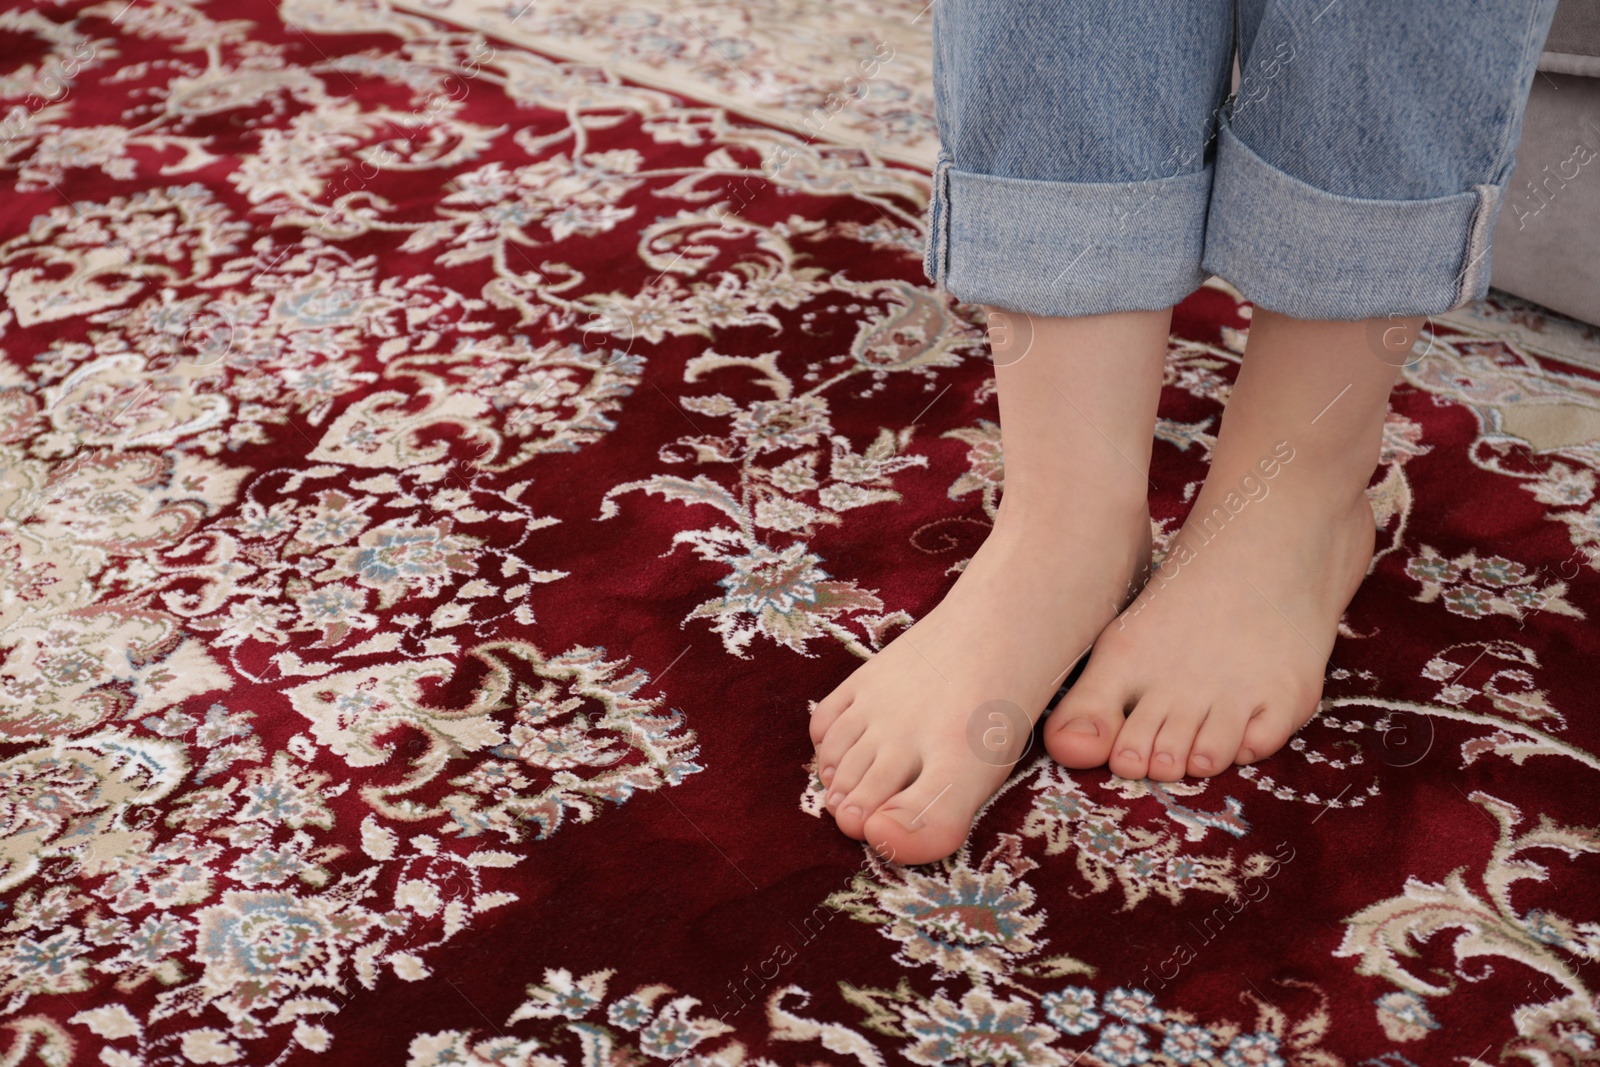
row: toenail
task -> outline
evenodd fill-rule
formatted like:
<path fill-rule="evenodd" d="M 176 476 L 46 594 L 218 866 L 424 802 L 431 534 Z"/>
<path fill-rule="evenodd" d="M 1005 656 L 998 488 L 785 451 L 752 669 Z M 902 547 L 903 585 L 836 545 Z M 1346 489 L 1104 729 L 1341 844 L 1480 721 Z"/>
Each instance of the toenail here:
<path fill-rule="evenodd" d="M 1068 720 L 1063 726 L 1064 730 L 1091 736 L 1098 736 L 1100 732 L 1097 724 L 1092 720 L 1080 718 Z"/>
<path fill-rule="evenodd" d="M 1130 749 L 1123 749 L 1120 754 L 1122 759 L 1137 761 L 1139 757 L 1137 751 Z"/>
<path fill-rule="evenodd" d="M 828 795 L 827 800 L 827 804 L 836 806 L 845 799 L 845 795 L 839 792 L 833 792 Z"/>
<path fill-rule="evenodd" d="M 1173 762 L 1171 756 L 1166 753 L 1157 753 L 1154 758 L 1154 760 L 1163 764 L 1170 764 Z"/>
<path fill-rule="evenodd" d="M 1196 766 L 1203 770 L 1211 770 L 1213 763 L 1209 757 L 1197 754 L 1193 757 Z"/>
<path fill-rule="evenodd" d="M 878 813 L 888 817 L 907 830 L 914 832 L 921 829 L 920 819 L 908 812 L 901 809 L 886 809 L 880 808 Z"/>
<path fill-rule="evenodd" d="M 863 814 L 862 809 L 856 805 L 851 805 L 845 808 L 845 814 L 858 817 Z"/>
<path fill-rule="evenodd" d="M 1248 763 L 1254 761 L 1256 757 L 1252 749 L 1244 748 L 1240 752 L 1240 756 L 1243 762 Z"/>

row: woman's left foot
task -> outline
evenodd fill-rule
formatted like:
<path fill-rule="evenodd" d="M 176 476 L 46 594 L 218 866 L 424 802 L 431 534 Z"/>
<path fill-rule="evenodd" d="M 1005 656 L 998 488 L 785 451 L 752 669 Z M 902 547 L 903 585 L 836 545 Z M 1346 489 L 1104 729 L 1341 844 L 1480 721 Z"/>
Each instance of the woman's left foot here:
<path fill-rule="evenodd" d="M 1303 322 L 1258 309 L 1243 369 L 1228 405 L 1209 475 L 1185 524 L 1139 596 L 1096 640 L 1082 676 L 1053 712 L 1045 728 L 1045 747 L 1066 767 L 1106 766 L 1121 777 L 1174 781 L 1186 775 L 1208 776 L 1271 756 L 1315 714 L 1341 616 L 1363 580 L 1374 554 L 1376 527 L 1365 490 L 1379 452 L 1394 364 L 1374 355 L 1366 323 Z"/>
<path fill-rule="evenodd" d="M 1168 556 L 1132 605 L 1099 635 L 1082 677 L 1063 699 L 1046 726 L 1046 745 L 1057 760 L 1070 767 L 1108 766 L 1121 777 L 1174 781 L 1186 775 L 1207 776 L 1272 755 L 1315 713 L 1339 619 L 1362 580 L 1375 548 L 1373 514 L 1364 494 L 1331 500 L 1315 492 L 1315 473 L 1274 459 L 1280 469 L 1275 479 L 1214 469 Z M 1251 478 L 1249 490 L 1237 489 L 1240 478 Z"/>

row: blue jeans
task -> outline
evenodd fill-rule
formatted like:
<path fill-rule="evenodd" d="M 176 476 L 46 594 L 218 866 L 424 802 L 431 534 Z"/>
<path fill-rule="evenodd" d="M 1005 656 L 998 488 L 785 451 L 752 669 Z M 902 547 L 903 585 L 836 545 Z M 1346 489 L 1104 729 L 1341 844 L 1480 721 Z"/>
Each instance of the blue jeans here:
<path fill-rule="evenodd" d="M 1438 313 L 1482 297 L 1488 286 L 1490 237 L 1513 164 L 1523 110 L 1556 0 L 1117 0 L 938 0 L 933 9 L 937 115 L 942 143 L 930 213 L 926 271 L 960 300 L 1055 317 L 1170 307 L 1215 273 L 1261 307 L 1300 318 L 1345 319 Z M 1243 78 L 1226 101 L 1235 49 Z"/>

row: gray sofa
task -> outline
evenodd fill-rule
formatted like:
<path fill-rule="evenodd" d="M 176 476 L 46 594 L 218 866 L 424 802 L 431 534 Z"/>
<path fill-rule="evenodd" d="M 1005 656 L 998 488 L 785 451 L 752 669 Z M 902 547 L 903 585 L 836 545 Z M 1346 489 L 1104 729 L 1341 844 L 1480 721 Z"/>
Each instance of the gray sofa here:
<path fill-rule="evenodd" d="M 1600 324 L 1600 0 L 1561 0 L 1534 79 L 1517 155 L 1517 163 L 1501 209 L 1491 249 L 1493 286 L 1583 321 Z"/>

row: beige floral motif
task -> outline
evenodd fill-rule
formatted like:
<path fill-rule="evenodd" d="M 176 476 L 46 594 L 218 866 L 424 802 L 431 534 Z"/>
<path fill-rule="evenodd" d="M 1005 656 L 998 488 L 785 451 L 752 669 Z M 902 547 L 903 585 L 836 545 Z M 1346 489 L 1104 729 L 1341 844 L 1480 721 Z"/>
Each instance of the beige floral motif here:
<path fill-rule="evenodd" d="M 1555 512 L 1551 518 L 1566 525 L 1572 542 L 1582 553 L 1590 567 L 1600 570 L 1600 502 L 1583 509 L 1575 509 Z"/>
<path fill-rule="evenodd" d="M 902 1024 L 914 1040 L 904 1053 L 913 1062 L 935 1067 L 953 1062 L 975 1062 L 1006 1067 L 1063 1067 L 1068 1059 L 1049 1046 L 1057 1033 L 1047 1025 L 1033 1022 L 1033 1011 L 1024 999 L 997 996 L 979 987 L 966 992 L 958 1004 L 938 994 L 920 1006 L 905 1006 Z"/>
<path fill-rule="evenodd" d="M 69 741 L 63 739 L 0 763 L 0 889 L 11 890 L 26 882 L 57 857 L 67 857 L 69 869 L 105 870 L 115 865 L 122 854 L 143 848 L 152 835 L 127 825 L 129 815 L 168 796 L 178 785 L 188 768 L 182 746 L 172 742 L 104 733 Z"/>
<path fill-rule="evenodd" d="M 532 569 L 521 550 L 532 535 L 557 523 L 519 501 L 530 482 L 494 485 L 470 464 L 438 462 L 373 473 L 325 463 L 286 476 L 281 472 L 265 473 L 247 487 L 246 500 L 233 516 L 210 523 L 216 566 L 189 570 L 210 580 L 205 593 L 191 604 L 191 628 L 214 635 L 215 646 L 234 650 L 257 643 L 276 646 L 273 669 L 289 676 L 319 675 L 337 669 L 339 655 L 402 651 L 427 657 L 458 650 L 469 630 L 502 619 L 531 623 L 535 613 L 525 599 L 532 588 L 563 578 L 564 571 Z M 376 609 L 390 604 L 405 608 L 379 628 Z M 261 492 L 279 495 L 270 506 L 254 502 Z M 308 646 L 300 634 L 317 633 L 321 638 Z"/>
<path fill-rule="evenodd" d="M 605 659 L 598 650 L 577 648 L 541 661 L 531 646 L 505 646 L 499 650 L 505 658 L 527 663 L 537 680 L 515 682 L 516 717 L 503 750 L 507 762 L 483 764 L 474 775 L 450 781 L 461 789 L 440 802 L 456 824 L 453 831 L 468 836 L 491 830 L 521 841 L 528 827 L 536 838 L 550 837 L 565 821 L 587 822 L 597 817 L 606 802 L 623 803 L 636 792 L 664 788 L 700 771 L 694 734 L 684 729 L 683 717 L 637 695 L 649 678 L 642 670 L 624 672 L 623 664 Z"/>
<path fill-rule="evenodd" d="M 922 2 L 820 4 L 781 0 L 754 7 L 709 3 L 637 2 L 564 0 L 523 15 L 488 0 L 418 0 L 401 6 L 478 26 L 543 53 L 618 70 L 632 81 L 664 88 L 752 115 L 764 123 L 791 128 L 806 138 L 869 146 L 878 157 L 909 163 L 924 170 L 932 166 L 937 146 L 933 118 L 927 19 L 919 17 Z"/>
<path fill-rule="evenodd" d="M 637 1064 L 644 1057 L 664 1061 L 717 1064 L 723 1067 L 774 1067 L 768 1059 L 748 1057 L 743 1045 L 732 1041 L 712 1051 L 708 1043 L 733 1030 L 728 1024 L 697 1013 L 702 1002 L 691 996 L 672 996 L 673 990 L 662 983 L 642 986 L 625 996 L 616 997 L 607 990 L 614 971 L 600 971 L 578 976 L 563 968 L 546 967 L 542 983 L 527 986 L 527 999 L 506 1019 L 506 1026 L 532 1020 L 540 1024 L 537 1038 L 520 1039 L 503 1033 L 496 1039 L 481 1038 L 468 1031 L 448 1031 L 420 1035 L 412 1040 L 407 1067 L 444 1067 L 448 1065 L 525 1064 L 529 1067 L 550 1067 L 574 1061 L 556 1052 L 570 1048 L 586 1064 Z M 543 1055 L 534 1055 L 536 1050 L 550 1050 Z"/>
<path fill-rule="evenodd" d="M 999 425 L 987 420 L 981 420 L 974 426 L 950 431 L 943 436 L 966 442 L 969 446 L 967 457 L 969 469 L 949 487 L 948 494 L 953 500 L 973 491 L 980 492 L 984 511 L 992 521 L 996 518 L 999 496 L 1004 484 L 1004 464 Z"/>
<path fill-rule="evenodd" d="M 329 674 L 287 690 L 292 705 L 311 722 L 312 737 L 353 766 L 374 766 L 387 761 L 394 753 L 378 739 L 403 725 L 415 726 L 444 742 L 435 758 L 442 764 L 449 750 L 472 752 L 505 741 L 504 733 L 488 714 L 497 701 L 487 694 L 462 711 L 432 708 L 423 698 L 428 682 L 448 679 L 455 669 L 453 661 L 443 658 L 397 662 Z"/>
<path fill-rule="evenodd" d="M 1396 463 L 1404 463 L 1409 460 L 1432 452 L 1432 446 L 1422 444 L 1423 426 L 1401 414 L 1391 411 L 1387 415 L 1384 425 L 1379 464 L 1385 466 Z"/>
<path fill-rule="evenodd" d="M 5 298 L 23 326 L 89 314 L 121 305 L 156 278 L 168 284 L 192 283 L 211 274 L 219 257 L 232 253 L 249 225 L 231 218 L 200 184 L 152 190 L 98 204 L 80 203 L 55 207 L 35 222 L 28 233 L 0 245 L 0 264 L 14 264 L 5 283 Z"/>
<path fill-rule="evenodd" d="M 1225 347 L 1221 348 L 1203 343 L 1175 338 L 1171 341 L 1164 367 L 1164 384 L 1178 387 L 1198 398 L 1225 404 L 1231 394 L 1232 383 L 1222 372 L 1231 365 L 1237 365 L 1244 348 L 1245 333 L 1225 327 L 1222 332 Z M 1203 441 L 1208 450 L 1214 442 L 1214 437 L 1196 433 L 1192 439 Z M 1171 442 L 1185 449 L 1188 443 L 1180 439 Z"/>
<path fill-rule="evenodd" d="M 1600 924 L 1575 922 L 1546 910 L 1518 911 L 1510 894 L 1518 881 L 1548 881 L 1548 868 L 1527 856 L 1534 850 L 1554 851 L 1570 859 L 1600 852 L 1600 829 L 1562 827 L 1541 814 L 1533 828 L 1517 830 L 1525 818 L 1515 806 L 1476 790 L 1469 799 L 1484 809 L 1499 826 L 1499 837 L 1480 875 L 1486 892 L 1481 895 L 1466 882 L 1466 868 L 1458 868 L 1436 883 L 1408 877 L 1403 894 L 1372 905 L 1347 918 L 1344 937 L 1335 955 L 1356 958 L 1355 973 L 1380 976 L 1416 999 L 1450 994 L 1455 984 L 1449 974 L 1425 978 L 1401 961 L 1416 954 L 1411 945 L 1451 931 L 1458 976 L 1468 961 L 1478 957 L 1513 961 L 1544 976 L 1545 991 L 1556 998 L 1509 1009 L 1520 1039 L 1510 1049 L 1537 1063 L 1580 1062 L 1593 1050 L 1593 1035 L 1600 1030 L 1594 995 L 1567 957 L 1589 962 L 1600 960 Z M 1424 1036 L 1406 1028 L 1431 1018 L 1425 1006 L 1401 1014 L 1393 998 L 1379 1001 L 1379 1021 L 1389 1030 L 1398 1026 L 1412 1039 Z M 1497 1000 L 1509 1006 L 1518 993 Z"/>
<path fill-rule="evenodd" d="M 763 635 L 796 651 L 804 652 L 808 639 L 830 634 L 857 648 L 859 643 L 835 621 L 835 617 L 854 611 L 877 611 L 884 607 L 880 599 L 849 582 L 833 580 L 820 567 L 822 559 L 805 551 L 803 544 L 793 544 L 779 553 L 756 543 L 746 555 L 718 554 L 717 558 L 731 566 L 731 572 L 721 581 L 725 594 L 696 607 L 690 617 L 715 619 L 713 630 L 721 635 L 728 649 L 740 655 L 753 637 Z"/>
<path fill-rule="evenodd" d="M 883 383 L 890 372 L 915 372 L 931 383 L 934 368 L 954 366 L 981 344 L 985 335 L 953 313 L 949 304 L 938 292 L 898 280 L 847 286 L 847 291 L 885 301 L 884 308 L 863 318 L 850 352 L 857 370 L 869 372 L 875 383 Z"/>
<path fill-rule="evenodd" d="M 1478 339 L 1486 324 L 1462 322 L 1452 322 L 1472 331 L 1463 337 L 1433 336 L 1424 355 L 1402 372 L 1408 382 L 1439 397 L 1466 406 L 1478 418 L 1479 434 L 1468 455 L 1479 468 L 1517 479 L 1542 503 L 1563 508 L 1548 512 L 1545 518 L 1568 525 L 1570 539 L 1584 565 L 1600 570 L 1600 506 L 1587 507 L 1600 461 L 1592 442 L 1600 436 L 1600 383 L 1543 362 L 1529 352 L 1528 336 L 1490 344 Z"/>
<path fill-rule="evenodd" d="M 1422 998 L 1408 991 L 1394 991 L 1377 998 L 1378 1020 L 1389 1040 L 1400 1042 L 1418 1041 L 1428 1036 L 1429 1031 L 1438 1029 L 1438 1024 L 1433 1018 Z"/>
<path fill-rule="evenodd" d="M 1095 803 L 1069 771 L 1050 761 L 1042 761 L 1030 785 L 1035 792 L 1031 808 L 1022 825 L 1021 834 L 1044 841 L 1046 855 L 1075 853 L 1077 870 L 1095 893 L 1104 893 L 1115 883 L 1124 895 L 1123 910 L 1131 910 L 1155 894 L 1177 905 L 1192 891 L 1239 898 L 1243 879 L 1264 874 L 1276 861 L 1266 854 L 1253 854 L 1241 862 L 1229 854 L 1210 856 L 1184 851 L 1182 837 L 1169 831 L 1129 824 L 1129 810 L 1122 806 Z M 1240 807 L 1234 799 L 1226 815 L 1202 814 L 1185 809 L 1173 812 L 1174 819 L 1188 827 L 1187 837 L 1197 840 L 1214 827 L 1232 835 L 1242 834 L 1245 828 L 1238 816 Z"/>
<path fill-rule="evenodd" d="M 708 505 L 733 524 L 681 531 L 674 542 L 690 545 L 701 557 L 727 566 L 722 595 L 699 605 L 689 617 L 711 619 L 727 650 L 743 657 L 753 639 L 760 635 L 804 654 L 811 639 L 828 635 L 865 658 L 891 628 L 910 624 L 905 612 L 885 613 L 877 595 L 829 575 L 822 559 L 802 539 L 775 546 L 760 530 L 811 538 L 819 525 L 842 525 L 842 514 L 866 505 L 899 500 L 891 476 L 907 467 L 927 465 L 927 457 L 905 454 L 915 427 L 895 432 L 885 427 L 868 447 L 859 451 L 833 428 L 833 404 L 826 394 L 860 381 L 868 398 L 896 372 L 932 380 L 935 369 L 957 363 L 976 341 L 972 328 L 958 328 L 945 300 L 900 282 L 854 287 L 863 296 L 887 300 L 885 308 L 862 319 L 850 352 L 813 365 L 804 380 L 832 376 L 801 392 L 771 353 L 750 357 L 706 353 L 689 361 L 684 380 L 691 383 L 711 373 L 742 370 L 752 374 L 775 398 L 740 404 L 720 393 L 684 396 L 683 409 L 704 417 L 731 420 L 727 436 L 686 436 L 662 452 L 665 461 L 730 466 L 733 486 L 704 473 L 689 477 L 662 474 L 616 486 L 606 493 L 601 519 L 620 514 L 613 497 L 637 490 L 687 504 Z M 865 644 L 839 620 L 853 617 L 868 636 Z"/>
<path fill-rule="evenodd" d="M 454 423 L 472 425 L 490 408 L 485 399 L 472 394 L 447 391 L 443 382 L 435 381 L 432 388 L 421 391 L 429 405 L 417 411 L 417 394 L 389 391 L 373 394 L 346 409 L 330 427 L 310 459 L 373 468 L 401 468 L 438 462 L 446 457 L 450 447 L 441 441 L 419 446 L 416 442 L 422 431 L 436 425 Z"/>
<path fill-rule="evenodd" d="M 1521 618 L 1526 613 L 1548 612 L 1583 619 L 1585 614 L 1567 600 L 1568 582 L 1559 580 L 1542 584 L 1544 576 L 1530 572 L 1523 564 L 1498 556 L 1480 559 L 1473 551 L 1451 559 L 1444 559 L 1432 546 L 1422 545 L 1420 553 L 1406 562 L 1406 574 L 1422 584 L 1422 591 L 1415 599 L 1424 603 L 1439 601 L 1452 613 L 1470 618 L 1480 618 L 1494 614 Z"/>
<path fill-rule="evenodd" d="M 1569 507 L 1586 505 L 1594 498 L 1596 489 L 1596 472 L 1588 468 L 1571 466 L 1558 461 L 1551 464 L 1549 469 L 1537 477 L 1524 482 L 1524 487 L 1541 503 L 1558 507 L 1565 506 Z"/>
<path fill-rule="evenodd" d="M 575 234 L 591 237 L 614 229 L 617 224 L 632 217 L 634 209 L 617 207 L 617 202 L 642 184 L 640 154 L 632 149 L 589 153 L 574 161 L 562 154 L 507 171 L 500 163 L 491 163 L 455 178 L 459 190 L 442 199 L 444 221 L 414 232 L 403 247 L 408 251 L 426 250 L 443 241 L 453 248 L 440 256 L 440 263 L 447 266 L 492 256 L 498 246 L 497 237 L 504 229 L 512 241 L 533 245 L 543 243 L 526 233 L 526 228 L 536 225 L 556 241 Z"/>
<path fill-rule="evenodd" d="M 236 1023 L 263 1022 L 253 1017 L 296 994 L 337 988 L 347 961 L 366 942 L 369 929 L 379 918 L 361 907 L 330 896 L 304 897 L 288 892 L 231 890 L 223 894 L 220 902 L 200 910 L 195 917 L 195 959 L 204 967 L 198 983 L 208 1000 Z M 169 994 L 163 997 L 174 1011 L 182 1001 Z"/>
<path fill-rule="evenodd" d="M 328 550 L 334 564 L 318 574 L 319 579 L 329 581 L 351 576 L 361 585 L 378 591 L 378 608 L 388 608 L 414 588 L 427 596 L 438 596 L 444 583 L 457 575 L 474 574 L 473 550 L 479 540 L 455 533 L 450 519 L 441 519 L 432 524 L 417 524 L 398 519 L 363 532 L 353 547 Z"/>
<path fill-rule="evenodd" d="M 0 14 L 0 30 L 15 34 L 24 34 L 47 46 L 48 50 L 40 62 L 22 62 L 0 76 L 0 96 L 15 98 L 33 96 L 41 98 L 61 92 L 62 70 L 70 65 L 74 73 L 92 66 L 111 42 L 103 39 L 97 41 L 87 38 L 73 21 L 56 21 L 42 12 L 27 10 L 8 10 Z"/>
<path fill-rule="evenodd" d="M 582 300 L 585 308 L 594 318 L 588 329 L 613 335 L 629 343 L 637 339 L 656 344 L 670 336 L 698 335 L 710 338 L 713 327 L 760 325 L 780 330 L 773 308 L 793 309 L 831 289 L 820 268 L 802 265 L 805 258 L 794 250 L 789 225 L 763 228 L 712 208 L 699 212 L 684 211 L 645 228 L 640 235 L 641 258 L 660 270 L 660 275 L 636 295 L 617 292 L 589 295 Z M 717 247 L 709 242 L 736 243 L 756 237 L 763 256 L 733 260 L 724 270 L 710 270 L 719 260 Z M 689 280 L 696 274 L 704 275 L 704 280 Z"/>
<path fill-rule="evenodd" d="M 606 802 L 623 803 L 636 791 L 663 788 L 697 771 L 693 733 L 683 732 L 681 715 L 661 713 L 654 703 L 634 695 L 648 678 L 642 671 L 622 672 L 622 665 L 582 647 L 547 659 L 529 644 L 500 643 L 473 650 L 491 672 L 465 708 L 437 708 L 423 697 L 429 682 L 449 680 L 456 666 L 446 658 L 403 662 L 327 675 L 289 690 L 290 701 L 311 723 L 312 737 L 354 766 L 375 766 L 404 751 L 412 755 L 411 774 L 398 786 L 369 790 L 368 801 L 388 816 L 409 821 L 433 818 L 449 831 L 469 836 L 491 831 L 515 840 L 552 835 L 566 820 L 593 820 Z M 482 763 L 472 773 L 450 780 L 458 788 L 433 806 L 405 797 L 445 773 L 452 757 L 491 748 L 499 759 Z M 402 726 L 420 731 L 428 740 L 401 751 L 399 747 Z M 508 730 L 495 714 L 508 704 L 518 709 Z"/>
<path fill-rule="evenodd" d="M 187 697 L 228 686 L 227 677 L 201 644 L 185 635 L 179 616 L 194 606 L 183 595 L 164 588 L 163 574 L 184 570 L 166 558 L 209 515 L 232 501 L 242 474 L 206 459 L 179 452 L 85 452 L 52 469 L 0 446 L 0 508 L 11 521 L 0 528 L 0 645 L 8 654 L 0 664 L 0 732 L 17 741 L 82 731 L 132 710 L 151 714 Z"/>
<path fill-rule="evenodd" d="M 1476 697 L 1483 696 L 1497 712 L 1513 715 L 1524 722 L 1546 724 L 1558 729 L 1566 726 L 1566 718 L 1551 705 L 1545 692 L 1537 687 L 1535 678 L 1528 668 L 1540 668 L 1539 660 L 1531 648 L 1511 641 L 1496 640 L 1448 646 L 1436 653 L 1423 668 L 1421 677 L 1445 683 L 1436 698 L 1440 703 L 1464 708 Z M 1476 678 L 1467 678 L 1467 666 L 1482 662 L 1493 669 L 1497 662 L 1511 665 L 1492 670 L 1480 683 Z M 1469 763 L 1477 754 L 1477 742 L 1468 742 L 1465 750 Z"/>
<path fill-rule="evenodd" d="M 931 964 L 940 973 L 1001 976 L 1012 973 L 1043 946 L 1035 937 L 1043 927 L 1043 916 L 1035 911 L 1035 893 L 1021 878 L 1038 865 L 1022 856 L 1018 839 L 1007 834 L 976 868 L 956 861 L 944 871 L 922 871 L 885 865 L 879 871 L 858 873 L 850 889 L 830 897 L 829 906 L 847 912 L 860 921 L 883 925 L 884 936 L 902 945 L 895 958 L 909 966 Z M 1062 956 L 1047 963 L 1059 974 L 1090 969 Z"/>

